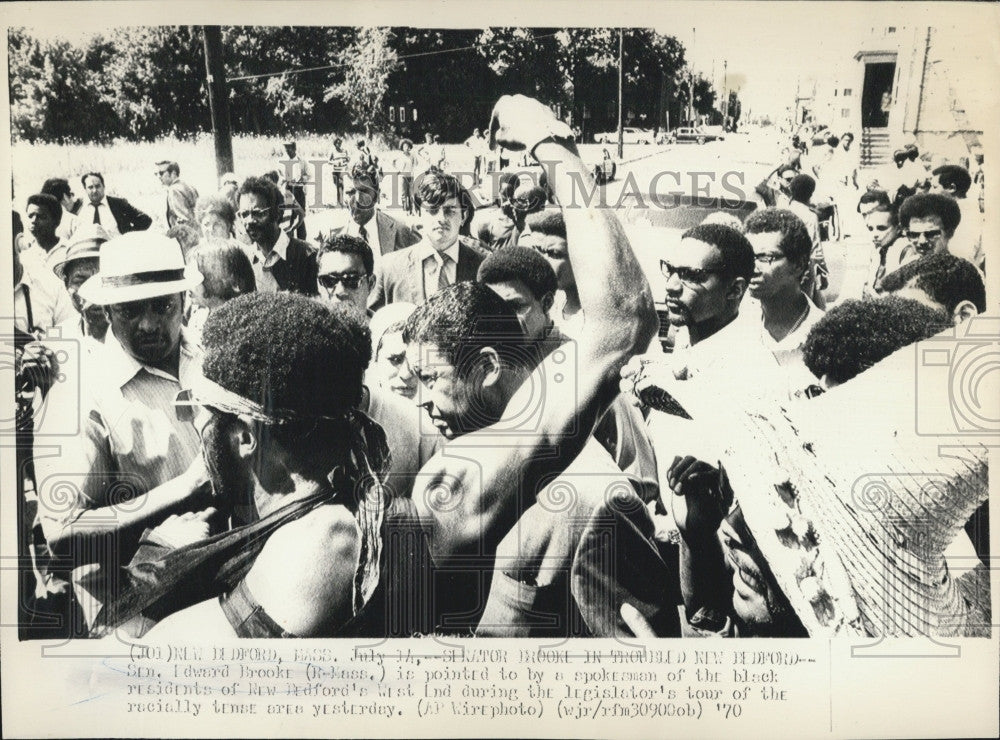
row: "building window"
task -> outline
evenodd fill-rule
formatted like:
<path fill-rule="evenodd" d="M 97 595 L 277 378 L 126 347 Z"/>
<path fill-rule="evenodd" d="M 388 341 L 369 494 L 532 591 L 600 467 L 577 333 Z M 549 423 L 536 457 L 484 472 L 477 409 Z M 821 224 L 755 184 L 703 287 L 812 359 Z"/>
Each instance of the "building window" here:
<path fill-rule="evenodd" d="M 843 92 L 843 96 L 846 97 L 850 97 L 852 94 L 852 89 L 850 88 L 845 88 Z"/>
<path fill-rule="evenodd" d="M 390 106 L 389 111 L 389 117 L 390 123 L 395 123 L 396 117 L 396 110 L 395 106 Z"/>
<path fill-rule="evenodd" d="M 841 114 L 842 118 L 848 118 L 850 114 L 850 109 L 848 108 L 845 108 L 841 109 Z"/>
<path fill-rule="evenodd" d="M 418 119 L 418 115 L 417 110 L 415 107 L 411 112 L 411 118 L 412 122 L 416 123 Z"/>
<path fill-rule="evenodd" d="M 406 108 L 403 106 L 399 106 L 399 123 L 406 123 Z"/>

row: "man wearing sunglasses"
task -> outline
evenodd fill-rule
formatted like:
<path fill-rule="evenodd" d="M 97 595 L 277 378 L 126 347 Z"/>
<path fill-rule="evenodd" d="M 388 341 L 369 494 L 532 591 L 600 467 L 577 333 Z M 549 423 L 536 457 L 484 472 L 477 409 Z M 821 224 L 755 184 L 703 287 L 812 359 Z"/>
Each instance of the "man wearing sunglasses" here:
<path fill-rule="evenodd" d="M 51 550 L 72 562 L 74 591 L 88 625 L 92 623 L 97 607 L 106 600 L 114 584 L 106 575 L 131 559 L 143 529 L 159 524 L 171 514 L 207 508 L 195 485 L 150 492 L 159 485 L 183 475 L 198 475 L 188 467 L 198 458 L 199 438 L 191 426 L 175 420 L 173 398 L 199 374 L 196 353 L 181 333 L 184 293 L 200 284 L 201 274 L 185 265 L 178 242 L 153 232 L 133 232 L 109 240 L 100 246 L 98 272 L 78 288 L 81 299 L 104 307 L 110 326 L 103 345 L 95 344 L 86 352 L 80 352 L 78 374 L 68 362 L 67 378 L 53 388 L 35 440 L 36 468 L 38 472 L 40 522 Z M 66 419 L 79 419 L 78 427 L 66 428 Z"/>
<path fill-rule="evenodd" d="M 961 211 L 955 199 L 947 195 L 936 193 L 921 193 L 908 197 L 899 208 L 899 222 L 904 235 L 909 240 L 909 248 L 905 249 L 901 257 L 901 265 L 933 253 L 943 253 L 949 251 L 949 243 L 961 220 Z"/>
<path fill-rule="evenodd" d="M 198 192 L 190 185 L 180 180 L 179 173 L 179 166 L 176 162 L 165 160 L 156 163 L 156 174 L 163 186 L 167 189 L 166 206 L 166 220 L 168 228 L 172 228 L 180 223 L 195 225 L 195 208 L 198 198 Z"/>
<path fill-rule="evenodd" d="M 353 306 L 370 318 L 367 306 L 370 293 L 375 281 L 374 272 L 374 258 L 371 248 L 359 238 L 343 234 L 321 237 L 317 283 L 319 295 L 324 300 Z"/>
<path fill-rule="evenodd" d="M 443 288 L 458 282 L 475 280 L 479 266 L 487 255 L 485 251 L 470 245 L 459 239 L 464 212 L 461 202 L 461 185 L 455 177 L 447 173 L 431 170 L 414 180 L 414 198 L 419 210 L 420 241 L 411 247 L 385 255 L 381 262 L 369 305 L 372 311 L 397 301 L 405 301 L 419 305 Z"/>

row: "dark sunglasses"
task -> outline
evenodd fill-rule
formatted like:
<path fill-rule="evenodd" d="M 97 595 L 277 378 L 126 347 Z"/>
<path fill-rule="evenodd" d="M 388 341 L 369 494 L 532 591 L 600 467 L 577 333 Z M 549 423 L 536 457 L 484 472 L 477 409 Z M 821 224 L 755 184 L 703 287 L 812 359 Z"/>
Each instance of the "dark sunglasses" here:
<path fill-rule="evenodd" d="M 354 290 L 358 288 L 362 281 L 367 275 L 352 273 L 327 273 L 318 275 L 317 280 L 322 287 L 329 290 L 335 289 L 338 283 L 342 283 L 347 289 Z"/>
<path fill-rule="evenodd" d="M 661 259 L 660 264 L 661 273 L 669 280 L 672 276 L 676 274 L 682 283 L 693 285 L 703 284 L 712 274 L 722 272 L 717 268 L 702 268 L 676 267 Z"/>
<path fill-rule="evenodd" d="M 912 241 L 917 241 L 923 238 L 930 240 L 940 237 L 944 232 L 940 229 L 936 229 L 934 230 L 930 230 L 919 232 L 907 230 L 906 233 L 907 238 Z"/>
<path fill-rule="evenodd" d="M 147 306 L 152 309 L 153 313 L 159 316 L 167 316 L 177 311 L 178 299 L 174 296 L 163 297 L 112 305 L 108 308 L 112 314 L 129 322 L 137 319 L 145 313 Z"/>

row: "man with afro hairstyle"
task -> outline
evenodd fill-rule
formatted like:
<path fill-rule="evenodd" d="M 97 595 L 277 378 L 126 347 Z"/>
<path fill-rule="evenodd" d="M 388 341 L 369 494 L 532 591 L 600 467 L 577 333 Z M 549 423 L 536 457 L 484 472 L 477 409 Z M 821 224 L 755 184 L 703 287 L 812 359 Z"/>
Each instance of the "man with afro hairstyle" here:
<path fill-rule="evenodd" d="M 956 325 L 986 310 L 986 297 L 984 281 L 980 272 L 968 261 L 947 253 L 935 253 L 910 262 L 886 276 L 881 285 L 882 292 L 918 301 L 933 308 L 942 310 L 951 316 Z"/>
<path fill-rule="evenodd" d="M 190 404 L 177 407 L 189 415 L 199 433 L 215 508 L 235 526 L 217 535 L 173 542 L 173 549 L 147 547 L 123 573 L 124 593 L 102 614 L 102 625 L 109 628 L 141 615 L 147 622 L 163 620 L 155 634 L 166 637 L 183 635 L 259 637 L 330 636 L 343 633 L 373 595 L 378 582 L 384 500 L 380 480 L 389 458 L 383 430 L 356 408 L 362 398 L 362 378 L 371 355 L 370 336 L 362 318 L 351 308 L 326 305 L 292 293 L 254 293 L 232 300 L 215 311 L 204 325 L 204 376 L 193 385 Z"/>
<path fill-rule="evenodd" d="M 932 253 L 949 251 L 949 243 L 961 221 L 962 214 L 956 200 L 950 196 L 939 193 L 919 193 L 906 198 L 900 207 L 898 219 L 904 235 L 909 241 L 909 247 L 903 250 L 901 257 L 902 264 Z"/>
<path fill-rule="evenodd" d="M 820 380 L 823 387 L 830 388 L 850 380 L 903 347 L 935 335 L 951 324 L 950 317 L 943 311 L 931 308 L 916 301 L 894 296 L 878 299 L 845 301 L 830 311 L 811 330 L 803 349 L 804 361 L 811 372 Z"/>

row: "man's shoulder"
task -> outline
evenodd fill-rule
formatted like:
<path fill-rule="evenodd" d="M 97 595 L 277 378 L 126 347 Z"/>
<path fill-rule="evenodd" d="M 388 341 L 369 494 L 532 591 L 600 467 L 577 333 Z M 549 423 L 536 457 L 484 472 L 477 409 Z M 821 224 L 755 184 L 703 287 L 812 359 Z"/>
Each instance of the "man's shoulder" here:
<path fill-rule="evenodd" d="M 289 237 L 288 251 L 287 254 L 302 257 L 316 256 L 318 250 L 316 246 L 306 241 L 298 239 L 294 237 Z"/>
<path fill-rule="evenodd" d="M 482 247 L 478 241 L 470 237 L 459 236 L 459 245 L 460 259 L 463 255 L 468 259 L 472 259 L 480 262 L 484 260 L 489 256 L 490 252 Z"/>

